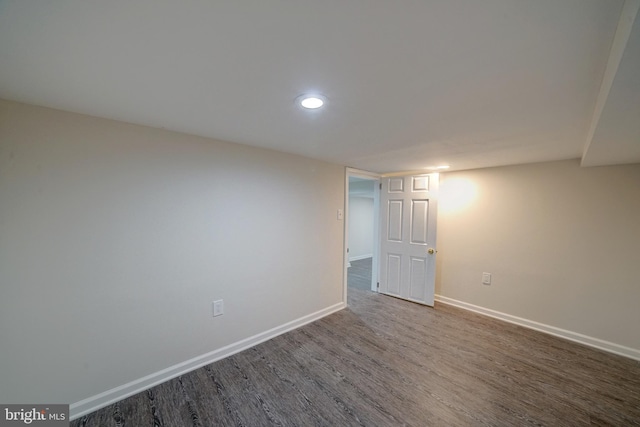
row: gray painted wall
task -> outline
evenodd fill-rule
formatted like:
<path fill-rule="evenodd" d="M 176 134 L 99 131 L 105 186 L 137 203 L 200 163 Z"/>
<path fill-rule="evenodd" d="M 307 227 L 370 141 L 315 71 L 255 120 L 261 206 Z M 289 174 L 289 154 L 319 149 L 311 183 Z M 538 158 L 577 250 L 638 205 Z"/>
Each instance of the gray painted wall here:
<path fill-rule="evenodd" d="M 0 403 L 55 402 L 72 403 L 342 302 L 343 222 L 336 219 L 336 210 L 344 207 L 344 167 L 297 156 L 0 100 Z M 226 314 L 212 319 L 211 301 L 224 298 Z"/>
<path fill-rule="evenodd" d="M 441 174 L 441 196 L 438 221 L 438 266 L 436 293 L 460 301 L 575 332 L 635 349 L 640 349 L 640 311 L 638 307 L 640 296 L 640 165 L 580 168 L 577 160 L 474 170 Z M 482 272 L 491 272 L 493 281 L 490 286 L 481 285 Z"/>
<path fill-rule="evenodd" d="M 351 260 L 364 258 L 373 256 L 374 240 L 374 202 L 373 198 L 351 196 L 349 200 L 349 259 Z"/>

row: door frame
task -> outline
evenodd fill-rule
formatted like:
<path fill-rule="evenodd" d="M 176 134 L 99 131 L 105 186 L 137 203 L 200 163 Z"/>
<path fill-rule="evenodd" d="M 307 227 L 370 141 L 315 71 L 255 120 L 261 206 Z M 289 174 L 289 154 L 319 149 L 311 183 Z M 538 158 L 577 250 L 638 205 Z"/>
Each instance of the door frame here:
<path fill-rule="evenodd" d="M 377 292 L 377 286 L 379 274 L 380 230 L 380 224 L 379 220 L 380 212 L 380 184 L 382 175 L 375 173 L 354 168 L 347 167 L 345 174 L 345 199 L 344 204 L 345 208 L 344 223 L 343 268 L 343 302 L 348 306 L 347 293 L 347 283 L 349 259 L 348 249 L 349 247 L 349 230 L 348 226 L 349 220 L 349 178 L 354 177 L 361 178 L 377 182 L 374 186 L 374 201 L 373 206 L 374 222 L 373 237 L 374 241 L 372 263 L 372 273 L 371 290 Z"/>

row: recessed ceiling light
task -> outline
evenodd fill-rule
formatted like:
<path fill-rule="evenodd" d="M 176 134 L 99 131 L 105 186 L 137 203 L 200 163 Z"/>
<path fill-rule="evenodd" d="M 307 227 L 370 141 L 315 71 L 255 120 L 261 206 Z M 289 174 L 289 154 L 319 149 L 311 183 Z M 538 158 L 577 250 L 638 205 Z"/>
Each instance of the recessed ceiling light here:
<path fill-rule="evenodd" d="M 317 109 L 321 107 L 325 104 L 326 100 L 323 96 L 319 95 L 310 95 L 302 95 L 297 98 L 299 105 L 306 109 Z"/>

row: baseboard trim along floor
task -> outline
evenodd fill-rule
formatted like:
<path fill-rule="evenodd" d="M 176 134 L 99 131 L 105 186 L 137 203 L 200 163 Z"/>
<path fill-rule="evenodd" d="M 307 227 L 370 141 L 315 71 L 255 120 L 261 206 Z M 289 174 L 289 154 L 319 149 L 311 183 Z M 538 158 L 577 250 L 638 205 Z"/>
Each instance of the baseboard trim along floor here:
<path fill-rule="evenodd" d="M 79 401 L 70 405 L 70 420 L 75 419 L 162 383 L 179 376 L 252 347 L 263 342 L 339 311 L 347 307 L 343 301 L 339 303 L 245 339 L 162 370 L 104 392 Z"/>
<path fill-rule="evenodd" d="M 450 298 L 440 295 L 435 295 L 435 301 L 460 308 L 528 328 L 572 341 L 591 347 L 640 361 L 640 350 L 631 348 L 578 333 L 537 322 L 504 313 Z"/>

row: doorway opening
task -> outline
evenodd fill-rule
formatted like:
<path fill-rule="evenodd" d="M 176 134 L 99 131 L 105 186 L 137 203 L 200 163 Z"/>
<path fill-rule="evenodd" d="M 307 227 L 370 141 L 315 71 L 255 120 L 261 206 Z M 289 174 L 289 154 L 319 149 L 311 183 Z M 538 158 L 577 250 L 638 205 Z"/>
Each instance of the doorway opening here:
<path fill-rule="evenodd" d="M 378 270 L 379 236 L 378 232 L 379 224 L 379 192 L 380 175 L 348 168 L 346 176 L 345 219 L 345 301 L 348 301 L 348 290 L 356 289 L 362 291 L 372 291 L 377 292 Z"/>

